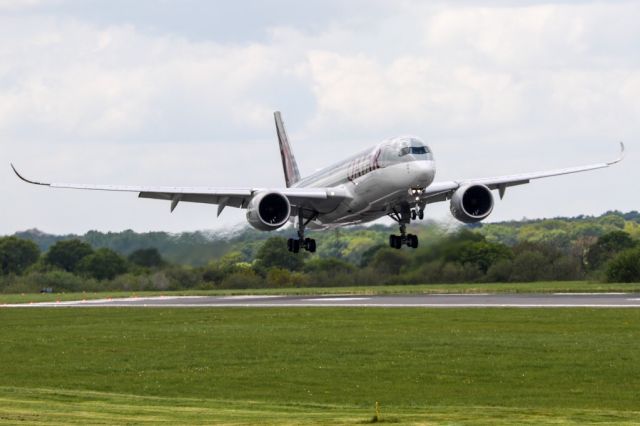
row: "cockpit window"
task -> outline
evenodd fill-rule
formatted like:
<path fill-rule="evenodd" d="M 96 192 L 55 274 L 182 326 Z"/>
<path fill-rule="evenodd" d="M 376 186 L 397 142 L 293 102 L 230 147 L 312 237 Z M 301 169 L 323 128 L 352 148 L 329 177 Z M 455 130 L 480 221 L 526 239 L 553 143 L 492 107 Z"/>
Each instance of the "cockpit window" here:
<path fill-rule="evenodd" d="M 407 147 L 402 147 L 399 152 L 399 156 L 401 157 L 409 154 L 420 155 L 428 154 L 429 152 L 426 147 L 422 146 L 409 146 Z"/>
<path fill-rule="evenodd" d="M 414 154 L 427 154 L 428 152 L 425 146 L 420 146 L 418 147 L 411 147 L 411 153 Z"/>
<path fill-rule="evenodd" d="M 414 161 L 433 161 L 433 155 L 430 149 L 424 142 L 419 139 L 410 137 L 401 137 L 385 141 L 380 148 L 380 153 L 376 158 L 376 164 L 380 167 L 386 167 L 395 164 Z"/>

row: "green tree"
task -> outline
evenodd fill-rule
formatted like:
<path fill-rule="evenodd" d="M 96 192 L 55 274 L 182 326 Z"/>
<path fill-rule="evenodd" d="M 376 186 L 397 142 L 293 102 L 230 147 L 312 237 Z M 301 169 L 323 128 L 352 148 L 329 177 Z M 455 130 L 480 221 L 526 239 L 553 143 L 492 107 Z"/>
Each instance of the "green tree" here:
<path fill-rule="evenodd" d="M 276 268 L 271 268 L 268 272 L 266 278 L 266 283 L 269 288 L 277 288 L 292 287 L 292 272 L 286 269 Z"/>
<path fill-rule="evenodd" d="M 21 239 L 14 237 L 4 237 L 0 239 L 0 272 L 4 275 L 12 273 L 16 274 L 20 274 L 28 267 L 37 262 L 40 255 L 40 250 L 34 242 Z"/>
<path fill-rule="evenodd" d="M 599 268 L 618 253 L 624 250 L 632 248 L 636 246 L 636 242 L 625 231 L 613 231 L 601 236 L 593 246 L 589 248 L 586 257 L 587 264 L 592 271 Z"/>
<path fill-rule="evenodd" d="M 389 246 L 381 244 L 372 247 L 368 249 L 362 254 L 360 264 L 361 267 L 365 267 L 369 265 L 378 251 L 384 249 L 385 249 Z"/>
<path fill-rule="evenodd" d="M 351 264 L 342 260 L 335 258 L 313 258 L 304 265 L 304 272 L 329 272 L 333 274 L 344 273 L 350 273 L 354 272 L 356 268 Z"/>
<path fill-rule="evenodd" d="M 409 264 L 410 260 L 405 251 L 388 248 L 377 250 L 371 262 L 371 266 L 376 272 L 384 274 L 395 275 L 399 274 L 403 267 Z"/>
<path fill-rule="evenodd" d="M 230 289 L 252 289 L 264 287 L 264 280 L 251 269 L 245 269 L 243 270 L 239 270 L 228 275 L 223 281 L 220 286 L 221 288 Z"/>
<path fill-rule="evenodd" d="M 484 241 L 468 242 L 460 246 L 459 251 L 458 260 L 463 264 L 473 264 L 485 274 L 494 263 L 499 260 L 512 258 L 511 250 L 506 245 Z"/>
<path fill-rule="evenodd" d="M 128 257 L 128 261 L 139 266 L 150 268 L 155 268 L 163 266 L 166 263 L 156 248 L 147 248 L 145 249 L 139 249 L 130 254 Z"/>
<path fill-rule="evenodd" d="M 89 255 L 84 257 L 77 266 L 77 270 L 82 273 L 99 280 L 109 280 L 114 278 L 119 275 L 124 274 L 127 270 L 127 265 L 126 260 L 114 251 L 107 248 L 102 248 Z"/>
<path fill-rule="evenodd" d="M 274 267 L 285 269 L 292 271 L 301 269 L 304 263 L 304 253 L 302 252 L 297 254 L 289 252 L 287 249 L 287 240 L 282 237 L 272 237 L 265 241 L 258 251 L 256 258 L 259 266 L 266 269 Z"/>
<path fill-rule="evenodd" d="M 611 260 L 607 266 L 606 274 L 608 282 L 640 282 L 640 247 L 623 251 L 618 254 Z"/>
<path fill-rule="evenodd" d="M 78 264 L 81 260 L 93 253 L 93 250 L 91 246 L 85 242 L 78 240 L 66 240 L 55 243 L 49 250 L 45 256 L 45 263 L 55 266 L 70 272 L 75 272 Z"/>
<path fill-rule="evenodd" d="M 549 273 L 549 261 L 544 254 L 539 251 L 522 251 L 515 255 L 513 260 L 510 280 L 518 282 L 529 282 L 538 281 L 550 278 Z"/>

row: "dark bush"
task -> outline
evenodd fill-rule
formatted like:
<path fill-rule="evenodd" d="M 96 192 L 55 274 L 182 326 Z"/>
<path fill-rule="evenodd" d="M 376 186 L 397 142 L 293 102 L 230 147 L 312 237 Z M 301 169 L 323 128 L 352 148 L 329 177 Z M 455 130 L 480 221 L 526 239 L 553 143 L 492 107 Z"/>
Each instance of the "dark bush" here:
<path fill-rule="evenodd" d="M 45 256 L 45 263 L 62 269 L 69 272 L 74 272 L 80 261 L 94 252 L 93 251 L 92 247 L 88 244 L 79 240 L 66 240 L 55 243 L 49 250 Z"/>
<path fill-rule="evenodd" d="M 0 274 L 21 274 L 30 266 L 34 264 L 38 261 L 40 254 L 40 250 L 34 242 L 14 237 L 4 237 L 0 239 Z"/>
<path fill-rule="evenodd" d="M 125 259 L 111 249 L 102 248 L 83 258 L 78 264 L 76 269 L 81 273 L 99 280 L 111 280 L 117 276 L 123 274 L 127 271 L 127 264 Z"/>
<path fill-rule="evenodd" d="M 303 251 L 297 254 L 292 253 L 287 250 L 287 240 L 282 237 L 272 237 L 265 241 L 258 251 L 256 256 L 256 260 L 259 267 L 265 270 L 275 267 L 293 271 L 301 269 L 304 263 L 305 256 L 305 252 Z"/>
<path fill-rule="evenodd" d="M 606 270 L 606 274 L 608 282 L 640 282 L 640 247 L 623 251 L 614 257 L 608 264 Z"/>
<path fill-rule="evenodd" d="M 601 267 L 618 253 L 624 250 L 630 249 L 636 246 L 636 242 L 632 239 L 630 235 L 623 231 L 613 231 L 601 236 L 594 245 L 589 248 L 586 257 L 586 262 L 590 270 L 595 270 Z"/>
<path fill-rule="evenodd" d="M 410 260 L 409 256 L 407 255 L 405 251 L 389 248 L 385 248 L 377 251 L 370 264 L 375 271 L 382 274 L 393 275 L 397 275 L 405 265 L 409 264 Z"/>
<path fill-rule="evenodd" d="M 246 269 L 235 272 L 227 276 L 221 283 L 220 287 L 226 289 L 239 289 L 260 288 L 264 287 L 264 280 L 260 276 L 250 269 Z"/>
<path fill-rule="evenodd" d="M 156 248 L 146 248 L 137 250 L 131 253 L 128 257 L 129 262 L 142 267 L 153 268 L 158 268 L 163 266 L 166 263 Z"/>

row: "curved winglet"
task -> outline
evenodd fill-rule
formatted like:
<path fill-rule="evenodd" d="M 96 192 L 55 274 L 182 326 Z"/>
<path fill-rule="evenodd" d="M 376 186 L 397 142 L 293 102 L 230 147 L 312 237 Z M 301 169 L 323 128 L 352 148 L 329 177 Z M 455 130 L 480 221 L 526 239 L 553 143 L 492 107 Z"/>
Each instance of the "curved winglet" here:
<path fill-rule="evenodd" d="M 44 183 L 31 180 L 30 180 L 26 178 L 20 174 L 12 163 L 10 163 L 11 167 L 16 175 L 23 181 L 32 184 L 39 185 L 50 186 L 50 184 L 48 183 Z"/>
<path fill-rule="evenodd" d="M 621 140 L 620 145 L 620 153 L 617 159 L 607 163 L 608 165 L 612 165 L 620 162 L 624 159 L 626 154 L 625 150 L 625 146 L 623 142 Z"/>

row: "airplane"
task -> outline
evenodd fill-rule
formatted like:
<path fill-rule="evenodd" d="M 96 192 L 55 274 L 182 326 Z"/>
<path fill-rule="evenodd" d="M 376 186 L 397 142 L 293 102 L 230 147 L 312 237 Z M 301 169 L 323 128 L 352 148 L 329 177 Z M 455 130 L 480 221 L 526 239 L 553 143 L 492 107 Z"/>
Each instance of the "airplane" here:
<path fill-rule="evenodd" d="M 605 168 L 621 161 L 624 157 L 625 145 L 620 141 L 620 156 L 613 161 L 569 168 L 486 178 L 435 182 L 436 165 L 431 147 L 420 138 L 413 136 L 400 136 L 387 139 L 372 147 L 302 179 L 288 139 L 280 111 L 273 114 L 279 143 L 286 187 L 277 188 L 155 187 L 54 183 L 45 183 L 27 179 L 11 164 L 12 169 L 19 178 L 28 183 L 58 188 L 112 191 L 137 192 L 139 198 L 169 200 L 171 213 L 180 202 L 216 204 L 218 217 L 226 207 L 246 209 L 246 219 L 251 226 L 262 231 L 274 231 L 291 221 L 297 229 L 297 238 L 288 238 L 287 247 L 290 252 L 297 253 L 302 249 L 312 253 L 316 251 L 316 240 L 305 237 L 305 229 L 321 229 L 365 223 L 388 216 L 399 224 L 399 235 L 389 235 L 389 245 L 397 250 L 406 245 L 415 249 L 419 246 L 418 236 L 406 232 L 406 227 L 415 219 L 423 220 L 426 206 L 433 203 L 449 201 L 451 214 L 459 221 L 467 224 L 482 221 L 492 213 L 494 206 L 493 190 L 498 190 L 499 198 L 503 198 L 508 187 L 526 184 L 532 180 Z"/>

